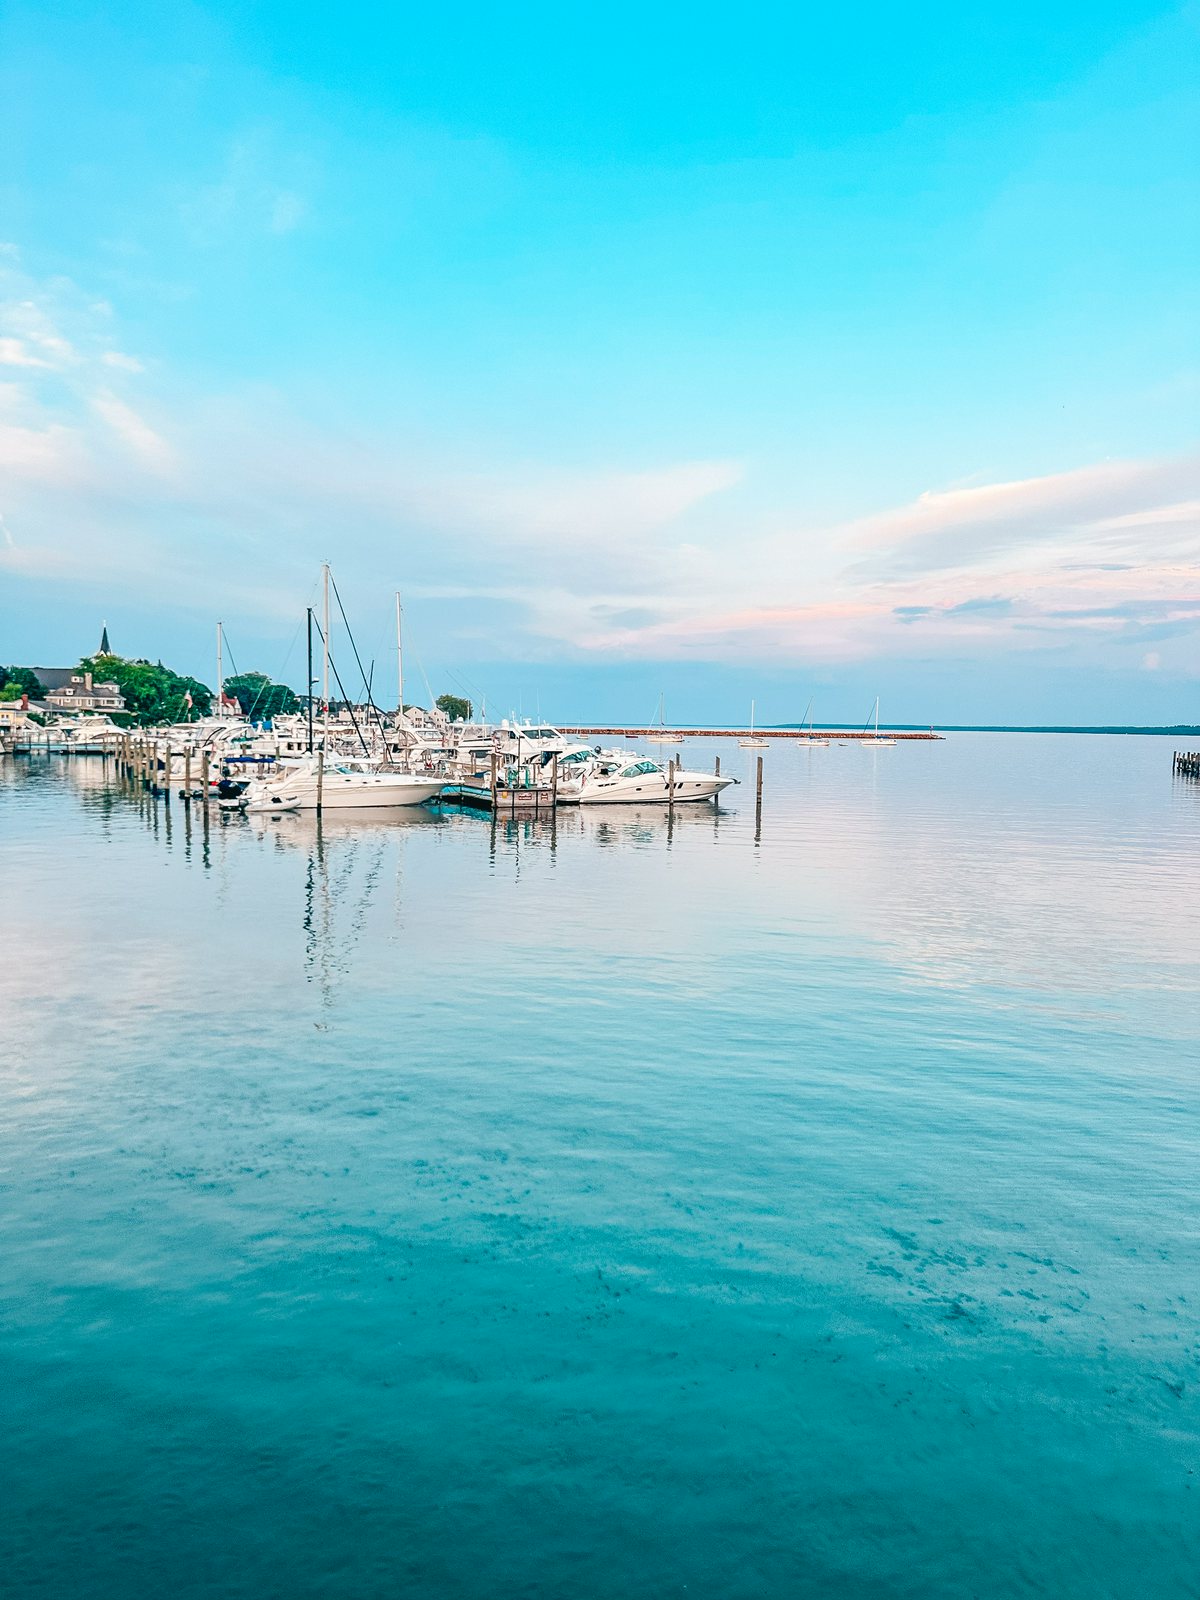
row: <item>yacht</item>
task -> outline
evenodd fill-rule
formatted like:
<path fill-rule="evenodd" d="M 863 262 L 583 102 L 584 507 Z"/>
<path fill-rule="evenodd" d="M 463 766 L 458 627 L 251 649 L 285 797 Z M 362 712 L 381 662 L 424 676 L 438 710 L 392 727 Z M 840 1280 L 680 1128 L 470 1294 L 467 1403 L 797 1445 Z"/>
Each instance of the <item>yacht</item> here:
<path fill-rule="evenodd" d="M 407 773 L 348 758 L 334 758 L 320 770 L 316 761 L 307 760 L 248 783 L 244 801 L 247 811 L 308 810 L 317 808 L 319 789 L 322 809 L 336 810 L 389 808 L 421 805 L 439 795 L 445 786 L 445 776 Z"/>
<path fill-rule="evenodd" d="M 713 799 L 737 780 L 731 777 L 682 769 L 671 770 L 659 762 L 639 756 L 633 751 L 590 751 L 590 759 L 585 759 L 582 752 L 573 752 L 560 764 L 559 803 L 586 805 L 689 803 Z"/>

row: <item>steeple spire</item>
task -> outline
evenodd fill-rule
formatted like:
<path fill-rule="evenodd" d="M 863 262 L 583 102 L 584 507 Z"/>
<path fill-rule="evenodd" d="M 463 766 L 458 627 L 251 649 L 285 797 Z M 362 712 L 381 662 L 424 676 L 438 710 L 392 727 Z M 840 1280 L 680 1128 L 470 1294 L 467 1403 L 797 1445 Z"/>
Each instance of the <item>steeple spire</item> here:
<path fill-rule="evenodd" d="M 102 625 L 102 633 L 98 653 L 100 655 L 109 655 L 113 652 L 111 652 L 107 630 L 106 621 Z"/>

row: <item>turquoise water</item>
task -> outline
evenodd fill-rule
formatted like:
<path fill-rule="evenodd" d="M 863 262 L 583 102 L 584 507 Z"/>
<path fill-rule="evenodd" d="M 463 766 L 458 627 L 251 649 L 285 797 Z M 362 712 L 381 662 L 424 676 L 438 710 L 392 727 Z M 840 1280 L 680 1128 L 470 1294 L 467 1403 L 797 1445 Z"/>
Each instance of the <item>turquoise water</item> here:
<path fill-rule="evenodd" d="M 424 816 L 383 823 L 185 819 L 184 808 L 110 790 L 100 761 L 0 762 L 0 1585 L 7 1596 L 1177 1596 L 1200 1594 L 1200 786 L 1171 780 L 1169 747 L 1158 739 L 961 735 L 937 745 L 768 750 L 761 836 L 746 783 L 721 812 L 561 814 L 557 826 Z M 699 740 L 686 754 L 748 776 L 749 753 Z"/>

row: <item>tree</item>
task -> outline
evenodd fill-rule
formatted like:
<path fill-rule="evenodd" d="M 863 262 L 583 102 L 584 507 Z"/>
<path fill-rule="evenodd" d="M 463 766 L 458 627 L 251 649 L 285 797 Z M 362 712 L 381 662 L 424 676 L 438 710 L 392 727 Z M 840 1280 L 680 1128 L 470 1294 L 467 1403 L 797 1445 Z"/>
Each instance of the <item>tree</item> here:
<path fill-rule="evenodd" d="M 244 715 L 257 720 L 271 720 L 277 716 L 298 713 L 302 704 L 289 686 L 272 682 L 266 674 L 259 672 L 248 672 L 224 679 L 223 689 L 227 697 L 236 698 Z"/>
<path fill-rule="evenodd" d="M 48 692 L 31 669 L 14 666 L 0 667 L 0 700 L 7 701 L 18 700 L 27 694 L 31 700 L 44 700 Z"/>
<path fill-rule="evenodd" d="M 212 705 L 212 692 L 195 678 L 175 673 L 172 669 L 143 660 L 132 661 L 112 654 L 85 658 L 80 664 L 80 672 L 91 672 L 95 682 L 115 682 L 121 691 L 132 719 L 143 726 L 176 722 L 207 713 Z"/>
<path fill-rule="evenodd" d="M 447 693 L 439 696 L 436 701 L 437 708 L 444 712 L 451 721 L 469 721 L 471 717 L 473 708 L 469 699 Z"/>

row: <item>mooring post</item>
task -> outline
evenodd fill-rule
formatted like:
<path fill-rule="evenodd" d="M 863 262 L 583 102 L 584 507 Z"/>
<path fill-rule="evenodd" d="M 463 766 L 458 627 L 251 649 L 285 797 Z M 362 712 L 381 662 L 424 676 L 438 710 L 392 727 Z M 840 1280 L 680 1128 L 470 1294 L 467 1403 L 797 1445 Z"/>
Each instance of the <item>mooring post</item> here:
<path fill-rule="evenodd" d="M 552 806 L 556 807 L 558 794 L 559 758 L 559 754 L 556 750 L 553 755 L 552 762 Z"/>
<path fill-rule="evenodd" d="M 190 800 L 192 791 L 191 772 L 191 744 L 186 744 L 184 754 L 184 785 L 183 792 L 184 798 Z"/>
<path fill-rule="evenodd" d="M 761 814 L 763 788 L 763 771 L 764 763 L 761 755 L 757 759 L 756 788 L 756 811 Z"/>
<path fill-rule="evenodd" d="M 720 776 L 721 764 L 719 755 L 715 757 L 714 774 L 717 778 Z"/>
<path fill-rule="evenodd" d="M 497 752 L 493 746 L 490 757 L 490 792 L 493 816 L 496 808 L 497 786 L 498 779 L 497 766 Z"/>
<path fill-rule="evenodd" d="M 676 757 L 671 757 L 669 763 L 668 779 L 669 777 L 668 797 L 669 810 L 673 810 L 675 791 L 675 783 Z"/>
<path fill-rule="evenodd" d="M 317 786 L 317 802 L 316 809 L 318 818 L 322 815 L 323 803 L 323 796 L 324 750 L 323 742 L 318 755 Z"/>
<path fill-rule="evenodd" d="M 209 754 L 207 748 L 202 751 L 200 778 L 202 800 L 206 808 L 209 801 Z"/>

